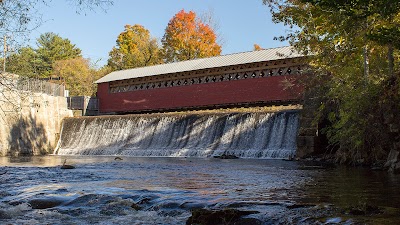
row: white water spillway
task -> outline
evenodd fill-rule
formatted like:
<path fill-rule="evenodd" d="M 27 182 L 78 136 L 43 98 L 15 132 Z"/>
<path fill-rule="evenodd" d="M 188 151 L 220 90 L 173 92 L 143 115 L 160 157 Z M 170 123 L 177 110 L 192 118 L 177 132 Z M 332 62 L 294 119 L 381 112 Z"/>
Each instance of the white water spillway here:
<path fill-rule="evenodd" d="M 162 114 L 111 116 L 70 118 L 65 119 L 62 130 L 59 145 L 54 154 L 62 155 L 116 155 L 139 156 L 170 157 L 205 157 L 218 156 L 223 154 L 232 155 L 243 158 L 289 158 L 295 156 L 298 125 L 298 111 L 287 111 L 275 113 L 225 113 L 203 114 Z"/>

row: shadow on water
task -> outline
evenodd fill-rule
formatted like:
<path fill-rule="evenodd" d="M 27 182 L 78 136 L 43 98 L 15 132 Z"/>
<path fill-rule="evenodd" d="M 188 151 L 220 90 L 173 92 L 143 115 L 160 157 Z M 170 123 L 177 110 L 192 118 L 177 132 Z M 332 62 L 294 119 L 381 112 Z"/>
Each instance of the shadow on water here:
<path fill-rule="evenodd" d="M 288 121 L 297 121 L 297 111 L 270 114 L 253 113 L 208 114 L 176 115 L 140 115 L 97 117 L 69 118 L 64 121 L 63 130 L 61 136 L 61 148 L 54 153 L 59 154 L 98 155 L 114 155 L 151 156 L 185 156 L 206 157 L 215 154 L 220 155 L 226 152 L 242 157 L 260 158 L 266 155 L 261 152 L 269 149 L 278 150 L 283 149 L 294 152 L 295 146 L 295 135 L 297 131 L 297 125 L 290 125 Z M 252 151 L 259 151 L 251 156 L 247 153 Z M 281 157 L 285 158 L 290 156 L 287 154 Z"/>
<path fill-rule="evenodd" d="M 8 155 L 13 156 L 22 156 L 44 154 L 49 147 L 48 140 L 46 133 L 45 128 L 43 124 L 38 122 L 35 117 L 30 114 L 28 118 L 22 117 L 16 118 L 10 130 L 9 143 L 9 148 Z"/>
<path fill-rule="evenodd" d="M 400 177 L 386 172 L 387 171 L 372 171 L 367 168 L 354 168 L 338 167 L 338 168 L 321 172 L 315 173 L 314 182 L 306 185 L 309 193 L 313 193 L 309 197 L 320 202 L 326 202 L 333 203 L 338 206 L 343 207 L 362 205 L 373 205 L 391 207 L 400 207 L 400 193 L 398 189 L 400 186 Z M 303 201 L 307 201 L 307 199 L 303 199 Z"/>

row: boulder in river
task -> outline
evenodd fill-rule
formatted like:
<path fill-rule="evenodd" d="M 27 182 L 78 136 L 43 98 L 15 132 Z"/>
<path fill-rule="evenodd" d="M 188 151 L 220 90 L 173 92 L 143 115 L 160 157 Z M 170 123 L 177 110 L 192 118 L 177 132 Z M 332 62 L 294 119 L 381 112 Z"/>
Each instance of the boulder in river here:
<path fill-rule="evenodd" d="M 46 197 L 42 198 L 38 198 L 30 200 L 29 203 L 33 209 L 43 209 L 52 208 L 60 205 L 68 201 L 69 200 L 68 198 L 58 197 Z"/>
<path fill-rule="evenodd" d="M 353 206 L 346 209 L 346 213 L 352 215 L 368 215 L 368 216 L 372 215 L 379 214 L 383 213 L 382 209 L 376 206 L 367 204 L 360 204 L 362 205 Z"/>
<path fill-rule="evenodd" d="M 399 174 L 400 172 L 400 152 L 395 150 L 391 150 L 389 153 L 387 160 L 384 166 L 384 168 L 387 168 L 389 172 L 394 172 L 392 173 Z"/>
<path fill-rule="evenodd" d="M 64 169 L 75 169 L 75 166 L 70 165 L 66 164 L 66 161 L 68 160 L 65 159 L 62 166 L 59 168 Z"/>
<path fill-rule="evenodd" d="M 257 211 L 242 211 L 234 209 L 211 210 L 205 209 L 193 209 L 192 212 L 192 216 L 186 221 L 186 225 L 198 224 L 207 225 L 220 225 L 251 224 L 261 224 L 255 221 L 261 222 L 258 220 L 253 218 L 249 219 L 241 218 L 243 216 L 258 213 Z M 246 223 L 246 221 L 250 222 L 252 223 Z"/>
<path fill-rule="evenodd" d="M 71 165 L 63 165 L 59 168 L 64 169 L 75 169 L 75 167 Z"/>

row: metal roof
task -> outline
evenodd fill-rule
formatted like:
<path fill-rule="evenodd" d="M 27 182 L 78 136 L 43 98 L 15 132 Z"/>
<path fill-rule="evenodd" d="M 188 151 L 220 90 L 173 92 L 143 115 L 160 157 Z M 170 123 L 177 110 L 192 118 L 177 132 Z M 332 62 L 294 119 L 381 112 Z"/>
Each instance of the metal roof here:
<path fill-rule="evenodd" d="M 94 83 L 103 83 L 113 81 L 152 76 L 166 74 L 204 69 L 214 68 L 235 65 L 267 61 L 271 61 L 289 58 L 303 57 L 303 55 L 294 50 L 294 48 L 290 46 L 274 48 L 255 51 L 231 54 L 207 58 L 196 59 L 192 60 L 171 63 L 131 69 L 118 71 L 115 71 L 103 77 Z"/>

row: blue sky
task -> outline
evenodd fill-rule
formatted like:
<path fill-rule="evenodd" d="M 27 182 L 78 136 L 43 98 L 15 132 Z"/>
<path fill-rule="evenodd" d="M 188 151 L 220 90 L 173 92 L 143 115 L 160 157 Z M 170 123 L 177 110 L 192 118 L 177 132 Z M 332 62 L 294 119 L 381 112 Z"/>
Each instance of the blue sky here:
<path fill-rule="evenodd" d="M 65 0 L 54 0 L 40 9 L 43 14 L 44 24 L 30 35 L 33 40 L 39 37 L 41 33 L 50 32 L 58 33 L 61 37 L 70 39 L 72 43 L 81 49 L 84 57 L 97 61 L 100 67 L 107 62 L 108 53 L 115 44 L 116 38 L 123 30 L 125 24 L 141 24 L 150 31 L 151 35 L 159 39 L 163 36 L 166 27 L 170 19 L 181 9 L 191 10 L 199 14 L 212 10 L 214 18 L 219 24 L 221 35 L 224 39 L 222 54 L 227 54 L 247 51 L 251 51 L 255 42 L 264 48 L 284 46 L 289 44 L 272 40 L 276 36 L 284 35 L 285 29 L 283 25 L 272 23 L 268 7 L 262 4 L 262 0 L 189 0 L 185 1 L 179 0 L 114 0 L 114 5 L 107 7 L 106 11 L 98 9 L 94 12 L 89 11 L 85 14 L 76 14 L 76 8 Z"/>

